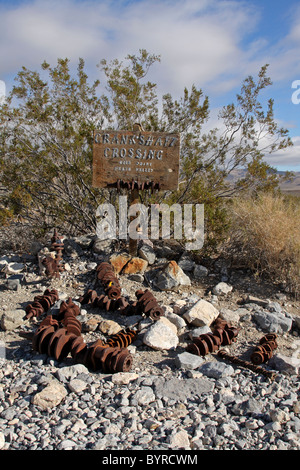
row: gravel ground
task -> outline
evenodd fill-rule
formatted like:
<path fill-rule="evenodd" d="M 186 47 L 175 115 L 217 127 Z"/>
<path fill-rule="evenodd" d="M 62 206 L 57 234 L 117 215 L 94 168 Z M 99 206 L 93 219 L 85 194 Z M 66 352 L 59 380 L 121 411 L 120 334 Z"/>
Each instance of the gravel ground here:
<path fill-rule="evenodd" d="M 144 344 L 140 337 L 129 348 L 133 356 L 132 370 L 127 373 L 105 374 L 100 371 L 93 372 L 80 364 L 74 364 L 70 356 L 61 363 L 32 350 L 30 335 L 40 322 L 34 319 L 8 331 L 0 330 L 0 449 L 5 450 L 92 450 L 111 451 L 140 450 L 146 451 L 255 450 L 300 450 L 300 415 L 299 374 L 276 371 L 275 380 L 220 359 L 215 353 L 204 357 L 202 367 L 188 369 L 178 364 L 178 356 L 184 353 L 188 340 L 187 334 L 182 335 L 177 348 L 172 350 L 154 350 Z M 26 283 L 16 292 L 7 289 L 5 275 L 0 278 L 0 314 L 24 307 L 48 287 L 57 288 L 62 299 L 71 296 L 75 301 L 89 287 L 93 285 L 95 275 L 93 268 L 98 258 L 87 252 L 82 256 L 74 256 L 67 259 L 70 269 L 58 280 L 50 280 L 39 275 L 36 259 L 26 258 Z M 206 284 L 195 282 L 172 292 L 153 291 L 160 304 L 171 308 L 179 301 L 188 302 L 194 296 L 214 301 L 218 309 L 239 309 L 238 301 L 246 292 L 279 302 L 292 315 L 299 315 L 299 303 L 280 293 L 277 287 L 257 284 L 248 273 L 237 272 L 231 275 L 230 283 L 234 285 L 233 292 L 225 298 L 212 299 L 209 287 L 219 280 L 219 274 L 212 274 Z M 247 350 L 255 345 L 264 332 L 252 321 L 250 312 L 243 317 L 237 341 L 226 348 L 229 353 L 247 359 Z M 296 328 L 278 336 L 278 350 L 285 355 L 296 357 L 300 350 L 299 333 Z M 109 318 L 124 326 L 125 320 L 121 315 L 96 311 L 86 306 L 82 314 L 85 323 L 92 318 L 102 319 Z M 140 284 L 124 276 L 120 280 L 124 293 L 132 298 Z M 87 342 L 96 340 L 101 334 L 97 331 L 85 331 L 84 337 Z"/>

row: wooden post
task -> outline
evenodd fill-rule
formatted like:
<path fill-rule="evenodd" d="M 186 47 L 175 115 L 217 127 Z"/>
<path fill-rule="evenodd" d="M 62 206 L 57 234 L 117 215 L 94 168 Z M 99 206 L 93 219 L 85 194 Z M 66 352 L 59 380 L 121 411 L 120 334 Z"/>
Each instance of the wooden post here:
<path fill-rule="evenodd" d="M 130 239 L 129 237 L 129 254 L 134 257 L 137 256 L 137 248 L 138 240 L 136 239 Z M 131 190 L 130 195 L 130 206 L 134 205 L 139 203 L 139 190 L 135 188 Z M 134 220 L 134 218 L 132 215 L 130 218 L 130 221 Z"/>

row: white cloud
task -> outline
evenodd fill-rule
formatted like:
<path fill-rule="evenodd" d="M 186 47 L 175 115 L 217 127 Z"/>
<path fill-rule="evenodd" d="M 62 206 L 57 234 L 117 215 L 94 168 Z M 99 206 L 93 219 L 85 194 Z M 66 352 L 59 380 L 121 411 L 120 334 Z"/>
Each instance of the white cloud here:
<path fill-rule="evenodd" d="M 279 169 L 289 169 L 295 171 L 300 171 L 300 136 L 292 137 L 293 146 L 286 149 L 274 153 L 266 157 L 267 163 Z"/>
<path fill-rule="evenodd" d="M 114 0 L 29 0 L 15 4 L 0 4 L 0 79 L 5 79 L 9 91 L 8 77 L 16 75 L 23 65 L 30 69 L 38 69 L 44 59 L 54 65 L 58 57 L 68 57 L 76 67 L 79 57 L 84 57 L 90 78 L 95 78 L 99 71 L 96 66 L 102 58 L 123 60 L 128 53 L 135 54 L 141 47 L 152 53 L 161 55 L 161 63 L 151 69 L 149 79 L 158 84 L 161 93 L 170 92 L 176 96 L 181 96 L 184 86 L 190 87 L 194 83 L 210 96 L 219 96 L 240 86 L 244 78 L 249 74 L 256 75 L 262 65 L 270 63 L 269 72 L 274 82 L 290 78 L 291 82 L 299 77 L 300 17 L 300 7 L 289 13 L 290 31 L 279 41 L 271 44 L 264 36 L 264 31 L 259 29 L 262 11 L 250 2 L 235 0 L 145 0 L 134 1 Z M 296 151 L 293 147 L 289 154 L 291 161 L 296 162 Z M 299 144 L 296 137 L 296 149 Z"/>
<path fill-rule="evenodd" d="M 4 81 L 0 80 L 0 105 L 5 102 L 6 90 L 6 86 Z"/>
<path fill-rule="evenodd" d="M 242 2 L 195 0 L 153 1 L 131 2 L 124 8 L 124 2 L 112 2 L 106 1 L 96 2 L 85 0 L 78 2 L 74 0 L 59 1 L 47 1 L 37 0 L 6 9 L 2 7 L 0 23 L 0 41 L 2 46 L 0 54 L 1 74 L 16 72 L 24 65 L 29 68 L 36 67 L 44 60 L 55 61 L 57 57 L 67 57 L 75 61 L 81 56 L 89 63 L 95 65 L 103 58 L 123 58 L 129 53 L 135 53 L 142 47 L 163 57 L 159 73 L 169 90 L 181 93 L 184 85 L 189 86 L 193 83 L 202 86 L 216 80 L 224 73 L 232 76 L 238 65 L 240 70 L 243 52 L 239 44 L 240 40 L 255 25 L 255 15 L 253 10 Z"/>

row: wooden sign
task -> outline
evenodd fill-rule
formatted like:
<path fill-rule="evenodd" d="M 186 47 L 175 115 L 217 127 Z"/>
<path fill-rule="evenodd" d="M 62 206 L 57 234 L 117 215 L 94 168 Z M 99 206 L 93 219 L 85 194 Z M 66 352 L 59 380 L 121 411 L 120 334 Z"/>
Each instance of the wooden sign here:
<path fill-rule="evenodd" d="M 173 134 L 158 132 L 130 131 L 110 131 L 94 130 L 93 153 L 93 186 L 105 188 L 114 187 L 118 180 L 127 181 L 136 181 L 139 183 L 146 183 L 153 182 L 159 185 L 160 189 L 165 190 L 174 190 L 178 189 L 179 167 L 180 139 L 180 134 Z"/>

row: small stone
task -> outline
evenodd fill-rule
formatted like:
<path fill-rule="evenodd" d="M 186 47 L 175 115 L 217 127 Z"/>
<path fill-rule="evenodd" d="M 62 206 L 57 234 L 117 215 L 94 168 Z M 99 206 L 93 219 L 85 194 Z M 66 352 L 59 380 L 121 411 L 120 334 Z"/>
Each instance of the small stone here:
<path fill-rule="evenodd" d="M 74 441 L 69 439 L 65 439 L 58 445 L 58 449 L 61 450 L 73 449 L 73 448 L 77 446 L 77 445 Z"/>
<path fill-rule="evenodd" d="M 96 317 L 93 317 L 89 318 L 85 321 L 84 321 L 82 325 L 83 331 L 88 332 L 96 331 L 99 325 L 99 319 L 95 318 Z"/>
<path fill-rule="evenodd" d="M 112 245 L 113 241 L 112 239 L 106 239 L 96 238 L 93 243 L 92 247 L 92 251 L 97 254 L 101 254 L 110 250 Z"/>
<path fill-rule="evenodd" d="M 271 418 L 273 422 L 277 422 L 281 424 L 285 422 L 289 421 L 289 415 L 284 411 L 279 409 L 275 409 L 270 411 L 270 418 Z"/>
<path fill-rule="evenodd" d="M 18 291 L 25 278 L 25 275 L 23 274 L 17 274 L 10 276 L 7 280 L 6 284 L 8 289 L 11 290 Z"/>
<path fill-rule="evenodd" d="M 121 385 L 125 385 L 137 379 L 138 378 L 138 374 L 129 372 L 119 372 L 112 375 L 112 381 L 114 384 Z"/>
<path fill-rule="evenodd" d="M 181 431 L 176 431 L 171 434 L 168 439 L 170 448 L 175 449 L 173 448 L 182 449 L 190 449 L 190 442 L 188 433 L 184 430 L 179 430 Z"/>
<path fill-rule="evenodd" d="M 300 359 L 299 359 L 295 357 L 289 357 L 279 353 L 277 353 L 271 358 L 269 362 L 269 366 L 275 369 L 288 375 L 296 375 L 299 373 L 300 367 Z"/>
<path fill-rule="evenodd" d="M 25 267 L 26 266 L 22 263 L 10 263 L 6 265 L 3 270 L 6 274 L 17 274 L 22 272 Z"/>
<path fill-rule="evenodd" d="M 185 313 L 184 312 L 183 318 L 189 323 L 195 326 L 200 326 L 211 325 L 216 318 L 218 317 L 219 313 L 217 309 L 209 302 L 203 299 L 202 299 L 197 302 Z"/>
<path fill-rule="evenodd" d="M 224 282 L 220 282 L 213 288 L 212 293 L 218 296 L 226 295 L 232 291 L 233 287 L 230 285 Z"/>
<path fill-rule="evenodd" d="M 150 245 L 146 244 L 143 244 L 139 249 L 138 253 L 141 258 L 147 261 L 149 265 L 151 265 L 155 263 L 156 257 L 155 253 L 153 249 Z"/>
<path fill-rule="evenodd" d="M 144 276 L 142 274 L 138 273 L 134 274 L 131 274 L 128 278 L 133 281 L 141 283 L 143 283 L 144 279 Z"/>
<path fill-rule="evenodd" d="M 194 261 L 190 259 L 190 257 L 186 255 L 182 255 L 179 261 L 178 260 L 178 265 L 183 271 L 192 272 L 195 266 L 195 262 Z"/>
<path fill-rule="evenodd" d="M 74 364 L 74 365 L 62 367 L 57 370 L 56 375 L 56 376 L 59 381 L 64 383 L 75 378 L 78 374 L 87 374 L 90 372 L 89 371 L 85 365 L 81 364 Z"/>
<path fill-rule="evenodd" d="M 208 269 L 204 266 L 200 265 L 196 265 L 194 268 L 193 274 L 196 280 L 197 279 L 202 279 L 207 277 L 208 275 Z"/>
<path fill-rule="evenodd" d="M 68 386 L 71 392 L 78 393 L 79 393 L 86 389 L 87 385 L 87 383 L 82 380 L 78 379 L 75 378 L 69 382 Z"/>
<path fill-rule="evenodd" d="M 19 309 L 21 310 L 15 310 L 7 312 L 4 313 L 1 318 L 1 328 L 6 331 L 13 330 L 23 324 L 24 320 L 25 314 L 24 310 Z"/>
<path fill-rule="evenodd" d="M 161 272 L 157 276 L 155 281 L 158 288 L 162 290 L 170 290 L 181 285 L 185 285 L 187 286 L 191 285 L 191 280 L 178 265 L 176 262 L 172 260 L 166 264 Z"/>
<path fill-rule="evenodd" d="M 218 379 L 222 377 L 225 377 L 230 376 L 234 374 L 234 370 L 232 366 L 221 362 L 213 361 L 212 362 L 208 362 L 202 365 L 199 370 L 205 375 L 213 378 Z"/>
<path fill-rule="evenodd" d="M 45 410 L 50 409 L 54 407 L 59 405 L 62 400 L 67 396 L 67 392 L 64 386 L 56 380 L 52 380 L 49 385 L 46 386 L 42 391 L 35 394 L 32 398 L 32 404 L 36 405 Z"/>
<path fill-rule="evenodd" d="M 162 321 L 158 320 L 152 325 L 149 328 L 146 332 L 143 337 L 143 343 L 156 350 L 167 350 L 176 348 L 178 344 L 179 340 L 177 334 Z"/>
<path fill-rule="evenodd" d="M 263 330 L 267 332 L 278 333 L 284 333 L 290 331 L 292 327 L 293 322 L 291 318 L 287 316 L 283 313 L 277 313 L 261 311 L 253 312 L 253 317 L 255 321 Z"/>
<path fill-rule="evenodd" d="M 195 328 L 188 333 L 189 337 L 192 341 L 196 338 L 203 334 L 212 333 L 212 331 L 210 327 L 206 325 L 204 326 Z"/>
<path fill-rule="evenodd" d="M 123 269 L 122 272 L 125 274 L 131 274 L 144 273 L 148 265 L 148 261 L 144 259 L 136 257 L 133 257 L 126 265 Z"/>
<path fill-rule="evenodd" d="M 104 320 L 100 322 L 99 326 L 99 330 L 103 333 L 107 335 L 112 335 L 118 333 L 122 330 L 122 327 L 116 322 L 112 320 Z"/>
<path fill-rule="evenodd" d="M 135 404 L 142 405 L 147 405 L 153 402 L 156 398 L 154 393 L 151 387 L 147 386 L 143 386 L 133 395 L 132 400 L 132 404 L 137 403 Z"/>
<path fill-rule="evenodd" d="M 3 432 L 0 432 L 0 450 L 4 448 L 5 444 L 5 436 Z"/>
<path fill-rule="evenodd" d="M 118 274 L 120 273 L 126 264 L 130 261 L 131 257 L 129 254 L 124 252 L 125 253 L 116 253 L 111 256 L 109 260 L 113 268 L 115 273 Z"/>
<path fill-rule="evenodd" d="M 176 366 L 183 369 L 192 370 L 199 368 L 204 363 L 204 359 L 200 356 L 195 355 L 188 352 L 184 352 L 180 354 L 175 358 L 175 362 Z"/>
<path fill-rule="evenodd" d="M 169 322 L 175 325 L 177 330 L 177 334 L 180 334 L 184 331 L 186 327 L 186 323 L 184 319 L 180 316 L 172 312 L 165 311 L 165 318 L 169 320 Z"/>

